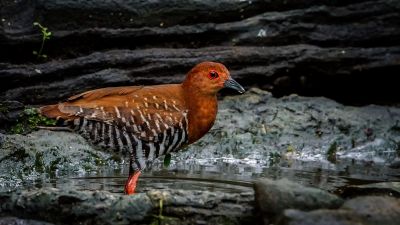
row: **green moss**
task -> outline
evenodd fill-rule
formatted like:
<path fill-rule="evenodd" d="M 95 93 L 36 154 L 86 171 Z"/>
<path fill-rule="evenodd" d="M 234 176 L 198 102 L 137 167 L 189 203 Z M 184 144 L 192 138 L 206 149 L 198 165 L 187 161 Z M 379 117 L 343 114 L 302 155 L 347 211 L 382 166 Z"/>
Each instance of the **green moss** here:
<path fill-rule="evenodd" d="M 52 126 L 56 125 L 56 120 L 47 118 L 41 115 L 36 108 L 26 108 L 20 116 L 15 124 L 10 129 L 11 133 L 16 134 L 20 134 L 27 133 L 33 130 L 36 130 L 38 126 Z"/>
<path fill-rule="evenodd" d="M 95 163 L 97 166 L 101 166 L 106 165 L 105 161 L 103 159 L 99 158 L 95 158 Z"/>
<path fill-rule="evenodd" d="M 25 150 L 21 148 L 22 149 L 17 149 L 12 153 L 3 158 L 0 159 L 0 162 L 5 161 L 11 159 L 15 159 L 15 161 L 22 161 L 26 158 L 30 156 L 29 155 Z"/>
<path fill-rule="evenodd" d="M 270 152 L 269 155 L 268 159 L 269 163 L 271 166 L 280 162 L 281 158 L 281 154 L 277 152 Z"/>
<path fill-rule="evenodd" d="M 29 127 L 32 129 L 36 129 L 38 125 L 39 126 L 52 126 L 56 125 L 56 120 L 45 117 L 40 114 L 39 113 L 37 109 L 33 108 L 28 108 L 24 110 L 24 113 L 27 119 Z"/>
<path fill-rule="evenodd" d="M 11 127 L 11 133 L 16 134 L 20 134 L 25 133 L 24 125 L 22 123 L 19 123 L 15 124 L 15 125 Z"/>
<path fill-rule="evenodd" d="M 45 168 L 44 169 L 43 157 L 43 153 L 41 152 L 37 152 L 35 156 L 35 161 L 34 166 L 35 164 L 35 170 L 40 173 L 43 173 Z"/>
<path fill-rule="evenodd" d="M 165 168 L 168 168 L 170 164 L 171 160 L 171 153 L 170 155 L 169 153 L 165 155 L 163 164 Z"/>
<path fill-rule="evenodd" d="M 58 164 L 61 162 L 61 158 L 57 158 L 56 160 L 52 161 L 48 167 L 47 168 L 48 172 L 52 172 L 56 170 L 58 168 Z"/>
<path fill-rule="evenodd" d="M 113 154 L 108 160 L 110 160 L 114 161 L 118 163 L 122 162 L 121 156 L 117 154 Z"/>
<path fill-rule="evenodd" d="M 296 149 L 291 145 L 290 144 L 287 148 L 287 153 L 292 153 L 296 152 Z"/>
<path fill-rule="evenodd" d="M 336 156 L 338 145 L 337 147 L 337 143 L 336 141 L 332 143 L 327 152 L 327 160 L 333 163 L 336 163 Z"/>

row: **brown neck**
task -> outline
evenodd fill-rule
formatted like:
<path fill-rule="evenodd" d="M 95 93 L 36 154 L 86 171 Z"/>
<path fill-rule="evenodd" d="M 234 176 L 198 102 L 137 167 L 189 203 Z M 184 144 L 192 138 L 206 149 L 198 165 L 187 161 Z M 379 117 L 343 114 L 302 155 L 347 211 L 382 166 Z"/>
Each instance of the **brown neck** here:
<path fill-rule="evenodd" d="M 188 119 L 189 125 L 188 130 L 189 140 L 189 144 L 195 142 L 207 133 L 213 125 L 216 117 L 217 111 L 217 99 L 216 95 L 204 95 L 194 90 L 190 90 L 186 89 L 185 92 L 185 98 L 188 108 Z M 185 89 L 185 85 L 183 88 Z"/>

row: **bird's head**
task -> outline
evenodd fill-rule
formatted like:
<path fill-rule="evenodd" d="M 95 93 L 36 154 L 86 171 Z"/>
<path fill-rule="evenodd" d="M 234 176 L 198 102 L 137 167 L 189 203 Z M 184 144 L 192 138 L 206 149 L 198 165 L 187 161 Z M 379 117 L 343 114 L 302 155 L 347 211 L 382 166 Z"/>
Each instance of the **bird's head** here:
<path fill-rule="evenodd" d="M 214 62 L 203 62 L 198 64 L 189 71 L 183 84 L 191 89 L 189 91 L 195 91 L 201 94 L 208 95 L 216 95 L 217 92 L 223 88 L 228 88 L 236 90 L 240 93 L 244 93 L 245 89 L 237 82 L 231 77 L 229 72 L 227 68 L 223 64 Z"/>

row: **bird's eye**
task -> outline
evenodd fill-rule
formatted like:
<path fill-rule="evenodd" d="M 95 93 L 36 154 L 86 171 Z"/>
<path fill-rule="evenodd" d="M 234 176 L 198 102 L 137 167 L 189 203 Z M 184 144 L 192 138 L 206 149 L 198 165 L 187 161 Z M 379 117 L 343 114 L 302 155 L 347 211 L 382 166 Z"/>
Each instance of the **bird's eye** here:
<path fill-rule="evenodd" d="M 218 73 L 216 71 L 212 70 L 213 71 L 210 71 L 208 75 L 209 79 L 215 79 L 219 77 Z"/>

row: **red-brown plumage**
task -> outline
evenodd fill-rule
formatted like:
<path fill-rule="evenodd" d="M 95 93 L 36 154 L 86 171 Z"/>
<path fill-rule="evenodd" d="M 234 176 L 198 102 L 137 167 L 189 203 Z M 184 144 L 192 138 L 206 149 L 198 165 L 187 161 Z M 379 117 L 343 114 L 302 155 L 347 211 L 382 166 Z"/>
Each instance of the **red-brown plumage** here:
<path fill-rule="evenodd" d="M 130 172 L 130 178 L 125 189 L 128 194 L 133 192 L 132 178 L 136 182 L 135 172 L 144 169 L 146 162 L 166 153 L 174 151 L 198 140 L 211 128 L 215 120 L 217 112 L 217 92 L 224 87 L 229 87 L 244 93 L 243 88 L 231 78 L 228 70 L 222 64 L 211 62 L 204 62 L 197 65 L 187 74 L 186 78 L 182 84 L 174 84 L 150 86 L 113 87 L 89 91 L 69 98 L 66 102 L 42 107 L 40 111 L 45 116 L 61 120 L 67 125 L 81 133 L 89 140 L 96 144 L 127 152 L 131 155 Z"/>

